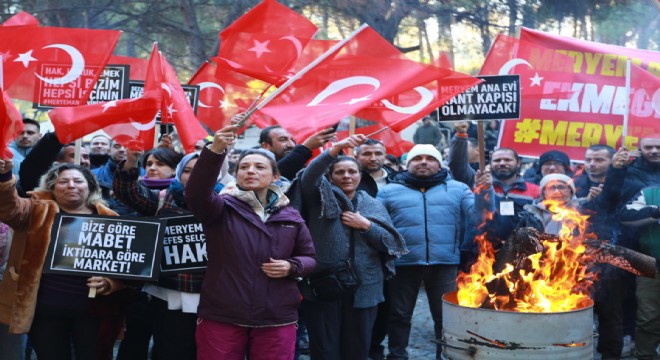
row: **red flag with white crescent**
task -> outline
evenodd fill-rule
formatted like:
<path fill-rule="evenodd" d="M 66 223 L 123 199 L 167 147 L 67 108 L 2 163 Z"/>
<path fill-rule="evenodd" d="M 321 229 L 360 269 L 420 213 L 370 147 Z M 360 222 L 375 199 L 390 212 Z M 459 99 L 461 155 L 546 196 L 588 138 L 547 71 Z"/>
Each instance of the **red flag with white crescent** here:
<path fill-rule="evenodd" d="M 181 142 L 186 153 L 193 152 L 197 141 L 204 139 L 209 135 L 200 124 L 196 117 L 193 109 L 183 89 L 180 84 L 175 71 L 166 59 L 162 56 L 163 82 L 163 89 L 161 111 L 161 121 L 164 123 L 174 123 Z"/>
<path fill-rule="evenodd" d="M 2 55 L 5 72 L 5 88 L 13 98 L 32 101 L 40 94 L 49 98 L 48 106 L 73 106 L 85 104 L 96 82 L 100 76 L 116 45 L 121 32 L 116 30 L 99 30 L 71 28 L 30 26 L 1 26 L 0 31 L 0 55 Z"/>
<path fill-rule="evenodd" d="M 233 115 L 245 111 L 249 106 L 269 85 L 264 82 L 233 71 L 229 69 L 216 69 L 216 65 L 212 63 L 204 63 L 188 83 L 200 86 L 197 114 L 197 118 L 214 132 L 228 125 Z"/>
<path fill-rule="evenodd" d="M 378 101 L 445 77 L 453 72 L 416 62 L 408 59 L 392 45 L 371 28 L 367 27 L 351 39 L 332 56 L 321 62 L 273 99 L 270 103 L 260 110 L 272 117 L 292 134 L 296 140 L 300 142 L 319 130 L 332 126 L 348 115 L 352 115 Z"/>
<path fill-rule="evenodd" d="M 141 97 L 133 99 L 125 99 L 83 106 L 55 108 L 49 112 L 49 116 L 56 130 L 57 136 L 61 143 L 68 143 L 95 131 L 102 129 L 113 138 L 128 148 L 146 150 L 153 147 L 155 129 L 155 118 L 161 106 L 162 98 L 162 79 L 161 58 L 155 43 L 150 57 L 144 91 Z"/>
<path fill-rule="evenodd" d="M 316 26 L 303 16 L 274 0 L 264 0 L 225 29 L 220 34 L 221 42 L 217 60 L 213 59 L 218 64 L 218 72 L 222 69 L 230 69 L 263 81 L 277 85 L 283 83 L 292 73 L 305 47 L 317 31 Z"/>

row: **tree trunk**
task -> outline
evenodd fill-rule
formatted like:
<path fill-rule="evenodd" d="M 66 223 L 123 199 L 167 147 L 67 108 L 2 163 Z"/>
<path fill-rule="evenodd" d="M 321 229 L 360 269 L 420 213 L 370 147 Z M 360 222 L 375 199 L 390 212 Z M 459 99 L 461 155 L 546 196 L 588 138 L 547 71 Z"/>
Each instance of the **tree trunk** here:
<path fill-rule="evenodd" d="M 203 36 L 198 23 L 194 4 L 192 0 L 179 0 L 179 6 L 181 10 L 184 23 L 183 25 L 190 31 L 188 37 L 188 46 L 190 50 L 190 54 L 191 58 L 189 58 L 190 64 L 193 68 L 204 63 L 208 57 L 204 50 L 205 48 L 203 41 Z"/>

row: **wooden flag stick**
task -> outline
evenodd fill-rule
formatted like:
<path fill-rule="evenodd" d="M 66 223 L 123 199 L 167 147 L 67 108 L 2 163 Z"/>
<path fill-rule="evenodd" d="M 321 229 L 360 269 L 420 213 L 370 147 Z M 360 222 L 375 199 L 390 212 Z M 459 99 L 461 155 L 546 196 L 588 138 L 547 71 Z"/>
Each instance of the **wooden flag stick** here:
<path fill-rule="evenodd" d="M 80 165 L 81 163 L 81 155 L 82 139 L 77 139 L 75 142 L 75 149 L 74 158 L 74 162 L 76 165 Z"/>
<path fill-rule="evenodd" d="M 88 298 L 94 298 L 96 297 L 97 289 L 94 287 L 90 287 L 89 290 L 88 294 Z"/>
<path fill-rule="evenodd" d="M 272 86 L 272 84 L 268 84 L 270 85 L 264 89 L 252 102 L 248 107 L 246 110 L 246 116 L 245 116 L 235 125 L 240 128 L 244 126 L 250 114 L 257 110 L 255 110 L 256 106 L 258 102 L 263 96 Z"/>
<path fill-rule="evenodd" d="M 477 121 L 478 142 L 479 152 L 479 168 L 483 171 L 485 167 L 485 147 L 484 132 L 484 128 L 483 121 Z"/>
<path fill-rule="evenodd" d="M 385 127 L 380 129 L 365 136 L 368 138 L 375 135 L 385 131 L 386 130 L 390 129 L 390 127 L 388 126 Z"/>

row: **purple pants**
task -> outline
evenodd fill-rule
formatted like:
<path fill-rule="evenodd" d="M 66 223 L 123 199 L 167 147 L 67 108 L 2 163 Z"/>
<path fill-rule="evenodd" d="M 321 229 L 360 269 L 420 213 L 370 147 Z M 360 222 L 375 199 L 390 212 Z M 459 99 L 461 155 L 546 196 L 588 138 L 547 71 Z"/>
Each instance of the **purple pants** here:
<path fill-rule="evenodd" d="M 280 326 L 254 328 L 216 322 L 205 319 L 199 318 L 197 322 L 196 337 L 198 360 L 214 360 L 218 359 L 229 360 L 244 360 L 247 353 L 250 360 L 291 360 L 294 356 L 296 337 L 296 325 L 292 324 Z"/>

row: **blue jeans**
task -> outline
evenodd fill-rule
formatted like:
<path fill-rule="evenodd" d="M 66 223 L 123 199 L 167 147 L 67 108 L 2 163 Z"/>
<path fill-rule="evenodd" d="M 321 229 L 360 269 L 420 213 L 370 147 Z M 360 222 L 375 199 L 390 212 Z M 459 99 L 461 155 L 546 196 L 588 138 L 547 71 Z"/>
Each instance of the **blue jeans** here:
<path fill-rule="evenodd" d="M 437 339 L 442 339 L 442 295 L 456 290 L 457 265 L 422 265 L 420 266 L 397 266 L 395 276 L 389 280 L 388 289 L 390 303 L 388 321 L 388 342 L 389 354 L 386 359 L 408 359 L 408 348 L 412 317 L 420 287 L 423 281 L 426 290 L 429 306 L 434 323 L 434 331 Z M 441 346 L 437 345 L 436 358 L 440 360 Z"/>
<path fill-rule="evenodd" d="M 0 360 L 24 360 L 27 336 L 26 334 L 9 334 L 8 332 L 9 326 L 5 324 L 0 324 Z"/>

